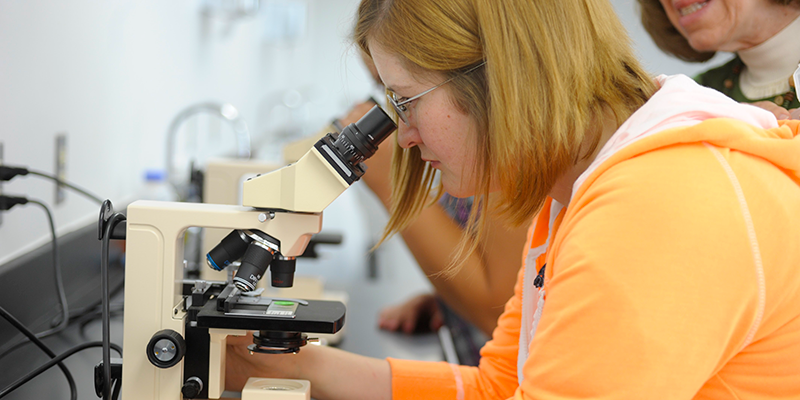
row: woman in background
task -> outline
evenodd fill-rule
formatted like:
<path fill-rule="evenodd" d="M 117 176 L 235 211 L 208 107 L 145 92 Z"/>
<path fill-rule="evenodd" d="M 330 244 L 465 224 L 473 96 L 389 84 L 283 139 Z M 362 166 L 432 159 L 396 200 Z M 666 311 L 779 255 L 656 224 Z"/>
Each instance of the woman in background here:
<path fill-rule="evenodd" d="M 736 56 L 725 64 L 702 73 L 695 78 L 700 84 L 717 90 L 740 102 L 753 103 L 774 113 L 779 119 L 800 118 L 800 103 L 792 76 L 800 61 L 800 0 L 701 0 L 683 1 L 661 0 L 639 0 L 642 23 L 658 47 L 663 51 L 685 61 L 702 62 L 711 59 L 717 51 L 733 52 Z"/>

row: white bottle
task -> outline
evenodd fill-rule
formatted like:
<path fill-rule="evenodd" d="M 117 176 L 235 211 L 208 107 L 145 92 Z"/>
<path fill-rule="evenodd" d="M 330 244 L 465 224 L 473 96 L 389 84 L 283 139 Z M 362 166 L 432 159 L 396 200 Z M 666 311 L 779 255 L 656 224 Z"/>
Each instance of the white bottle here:
<path fill-rule="evenodd" d="M 177 201 L 178 197 L 176 191 L 169 182 L 167 182 L 165 171 L 160 169 L 150 169 L 145 172 L 145 180 L 146 180 L 142 199 L 148 200 L 167 201 Z"/>

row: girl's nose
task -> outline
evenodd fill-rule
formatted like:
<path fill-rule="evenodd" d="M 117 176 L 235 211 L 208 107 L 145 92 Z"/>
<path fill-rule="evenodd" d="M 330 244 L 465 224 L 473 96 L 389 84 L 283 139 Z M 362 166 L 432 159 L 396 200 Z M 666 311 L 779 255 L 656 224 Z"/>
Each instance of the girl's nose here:
<path fill-rule="evenodd" d="M 397 136 L 398 143 L 401 147 L 406 149 L 411 148 L 420 144 L 421 140 L 419 133 L 416 127 L 408 125 L 401 121 L 398 125 L 398 138 Z"/>

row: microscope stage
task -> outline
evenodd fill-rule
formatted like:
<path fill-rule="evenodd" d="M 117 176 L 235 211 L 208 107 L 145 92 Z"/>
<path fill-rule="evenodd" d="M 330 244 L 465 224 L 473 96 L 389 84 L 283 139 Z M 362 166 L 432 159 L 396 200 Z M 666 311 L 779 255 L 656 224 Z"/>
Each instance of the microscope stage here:
<path fill-rule="evenodd" d="M 343 303 L 337 301 L 307 300 L 308 305 L 298 305 L 294 318 L 277 317 L 266 315 L 266 309 L 263 310 L 262 315 L 236 313 L 235 315 L 217 310 L 216 302 L 212 301 L 207 302 L 198 313 L 196 319 L 197 327 L 204 328 L 257 330 L 315 333 L 335 333 L 343 327 L 345 315 L 345 307 Z"/>

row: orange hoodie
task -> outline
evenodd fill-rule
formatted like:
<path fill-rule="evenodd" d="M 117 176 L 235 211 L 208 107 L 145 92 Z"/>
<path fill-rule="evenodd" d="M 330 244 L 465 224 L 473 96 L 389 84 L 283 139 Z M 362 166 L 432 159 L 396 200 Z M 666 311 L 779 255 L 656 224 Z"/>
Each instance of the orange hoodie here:
<path fill-rule="evenodd" d="M 619 129 L 576 183 L 567 209 L 551 199 L 535 220 L 513 299 L 509 300 L 478 368 L 390 359 L 394 399 L 694 399 L 800 399 L 800 141 L 798 121 L 775 121 L 771 114 L 751 106 L 740 105 L 711 90 L 700 88 L 684 76 L 658 77 L 662 88 Z M 544 264 L 543 286 L 537 289 L 533 282 Z"/>

